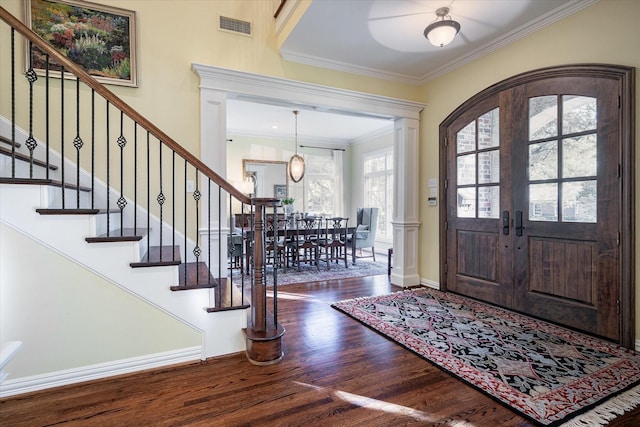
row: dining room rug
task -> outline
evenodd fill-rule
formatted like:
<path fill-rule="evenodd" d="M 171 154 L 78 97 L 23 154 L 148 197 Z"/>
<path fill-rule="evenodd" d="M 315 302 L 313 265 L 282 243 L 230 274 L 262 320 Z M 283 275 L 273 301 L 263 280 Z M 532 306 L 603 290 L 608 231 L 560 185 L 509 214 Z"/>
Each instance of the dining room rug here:
<path fill-rule="evenodd" d="M 278 268 L 277 275 L 277 280 L 278 286 L 284 285 L 353 278 L 387 274 L 387 261 L 381 262 L 376 262 L 371 259 L 358 259 L 354 265 L 349 260 L 347 269 L 343 263 L 331 263 L 329 270 L 324 262 L 321 262 L 318 268 L 312 264 L 302 264 L 299 272 L 296 267 L 288 268 L 284 271 Z M 267 285 L 273 285 L 273 270 L 269 265 L 267 268 Z M 234 270 L 233 275 L 233 280 L 237 282 L 241 279 L 239 270 Z"/>
<path fill-rule="evenodd" d="M 418 288 L 381 296 L 365 297 L 335 302 L 332 306 L 478 389 L 537 424 L 545 426 L 599 426 L 640 404 L 640 354 L 605 341 L 522 315 L 457 295 L 428 288 Z"/>

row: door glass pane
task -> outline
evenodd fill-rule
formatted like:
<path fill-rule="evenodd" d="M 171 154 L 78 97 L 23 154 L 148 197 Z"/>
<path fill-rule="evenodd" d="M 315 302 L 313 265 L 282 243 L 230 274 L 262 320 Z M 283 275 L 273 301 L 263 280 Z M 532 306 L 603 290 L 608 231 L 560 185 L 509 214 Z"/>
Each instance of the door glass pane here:
<path fill-rule="evenodd" d="M 476 192 L 474 187 L 470 188 L 457 188 L 457 211 L 458 217 L 469 218 L 475 218 Z"/>
<path fill-rule="evenodd" d="M 557 96 L 546 96 L 530 98 L 529 103 L 529 141 L 558 136 L 557 115 Z"/>
<path fill-rule="evenodd" d="M 470 122 L 470 123 L 457 133 L 456 138 L 457 149 L 457 153 L 462 153 L 471 151 L 475 150 L 475 139 L 476 135 L 475 128 L 475 121 Z"/>
<path fill-rule="evenodd" d="M 489 186 L 487 187 L 478 187 L 478 218 L 500 218 L 500 190 L 499 186 Z"/>
<path fill-rule="evenodd" d="M 558 187 L 556 183 L 550 183 L 546 184 L 529 184 L 529 220 L 534 221 L 558 221 Z"/>
<path fill-rule="evenodd" d="M 490 148 L 499 146 L 499 109 L 497 108 L 492 110 L 478 118 L 478 149 Z"/>
<path fill-rule="evenodd" d="M 531 144 L 529 147 L 529 179 L 532 180 L 557 179 L 558 175 L 558 158 L 557 141 L 542 142 L 544 143 Z"/>
<path fill-rule="evenodd" d="M 575 177 L 597 176 L 597 150 L 596 133 L 579 137 L 564 139 L 562 143 L 563 157 L 563 169 L 562 174 L 563 178 Z"/>
<path fill-rule="evenodd" d="M 595 180 L 587 180 L 589 181 L 568 182 L 562 183 L 562 218 L 564 222 L 578 222 L 595 223 L 597 220 L 597 184 Z"/>
<path fill-rule="evenodd" d="M 562 126 L 563 134 L 566 134 L 591 130 L 595 130 L 597 125 L 597 98 L 569 95 L 563 95 L 563 109 Z"/>
<path fill-rule="evenodd" d="M 490 150 L 492 151 L 478 153 L 478 183 L 498 183 L 500 177 L 499 150 Z"/>
<path fill-rule="evenodd" d="M 469 155 L 459 156 L 457 159 L 457 184 L 461 185 L 476 184 L 476 166 L 475 162 L 476 154 L 471 154 Z"/>

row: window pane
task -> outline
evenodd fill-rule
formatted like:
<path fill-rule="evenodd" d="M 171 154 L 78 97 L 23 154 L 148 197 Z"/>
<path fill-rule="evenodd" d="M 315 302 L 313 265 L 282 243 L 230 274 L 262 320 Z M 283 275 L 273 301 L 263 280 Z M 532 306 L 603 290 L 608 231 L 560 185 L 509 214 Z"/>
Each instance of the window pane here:
<path fill-rule="evenodd" d="M 457 213 L 458 217 L 465 218 L 475 218 L 476 193 L 475 188 L 458 188 L 457 193 Z"/>
<path fill-rule="evenodd" d="M 498 183 L 500 180 L 499 150 L 490 150 L 492 151 L 478 153 L 478 183 Z"/>
<path fill-rule="evenodd" d="M 562 183 L 562 209 L 564 222 L 578 222 L 593 223 L 597 222 L 597 185 L 595 180 L 588 180 L 590 181 L 570 182 Z"/>
<path fill-rule="evenodd" d="M 476 157 L 475 153 L 470 155 L 459 156 L 457 159 L 457 184 L 461 185 L 476 184 L 476 168 L 475 161 Z"/>
<path fill-rule="evenodd" d="M 499 109 L 497 108 L 489 112 L 478 118 L 478 149 L 490 148 L 499 146 Z"/>
<path fill-rule="evenodd" d="M 563 134 L 587 131 L 596 129 L 597 123 L 597 107 L 596 98 L 589 97 L 565 95 L 563 98 L 563 113 L 562 124 Z"/>
<path fill-rule="evenodd" d="M 564 139 L 562 144 L 563 154 L 563 178 L 574 177 L 597 176 L 597 164 L 596 135 L 592 134 L 579 137 Z"/>
<path fill-rule="evenodd" d="M 500 190 L 499 186 L 491 186 L 489 187 L 478 187 L 478 218 L 500 218 Z"/>
<path fill-rule="evenodd" d="M 532 144 L 529 147 L 529 180 L 557 179 L 558 175 L 558 158 L 557 141 L 551 141 L 542 143 Z"/>
<path fill-rule="evenodd" d="M 365 174 L 368 173 L 383 171 L 385 170 L 385 156 L 379 156 L 378 157 L 374 157 L 366 159 L 364 163 L 364 170 Z"/>
<path fill-rule="evenodd" d="M 557 136 L 558 132 L 557 117 L 557 96 L 543 96 L 529 99 L 529 141 Z"/>
<path fill-rule="evenodd" d="M 548 184 L 529 184 L 529 219 L 532 221 L 558 221 L 558 189 L 556 183 L 552 183 Z"/>
<path fill-rule="evenodd" d="M 457 149 L 457 153 L 462 153 L 471 151 L 475 150 L 475 139 L 476 135 L 475 126 L 475 121 L 473 121 L 467 125 L 467 126 L 457 133 L 456 139 Z"/>

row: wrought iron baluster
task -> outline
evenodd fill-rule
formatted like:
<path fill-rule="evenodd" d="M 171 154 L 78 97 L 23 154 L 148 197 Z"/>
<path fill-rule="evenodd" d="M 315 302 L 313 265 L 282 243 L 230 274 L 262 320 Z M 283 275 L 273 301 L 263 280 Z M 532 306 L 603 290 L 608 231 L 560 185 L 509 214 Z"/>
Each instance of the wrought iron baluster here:
<path fill-rule="evenodd" d="M 185 191 L 184 194 L 184 244 L 185 274 L 185 285 L 187 285 L 187 276 L 188 278 L 187 271 L 187 266 L 189 265 L 187 262 L 187 237 L 188 233 L 187 222 L 188 215 L 187 202 L 187 194 L 186 190 L 187 174 L 187 163 L 185 159 L 184 174 Z M 196 266 L 196 272 L 198 269 L 196 264 Z M 175 194 L 174 197 L 175 199 Z"/>
<path fill-rule="evenodd" d="M 50 58 L 49 54 L 46 54 L 45 67 L 45 134 L 46 154 L 45 152 L 46 160 L 46 179 L 49 180 L 50 168 L 49 169 L 50 161 L 50 94 Z"/>
<path fill-rule="evenodd" d="M 134 213 L 134 235 L 137 235 L 137 210 L 138 205 L 137 192 L 138 183 L 137 185 L 137 156 L 138 148 L 137 127 L 138 123 L 134 121 L 134 201 L 133 205 Z"/>
<path fill-rule="evenodd" d="M 29 135 L 25 143 L 25 144 L 29 151 L 29 178 L 33 180 L 34 151 L 37 146 L 37 142 L 33 136 L 33 96 L 34 84 L 37 80 L 38 77 L 33 68 L 33 47 L 32 42 L 29 42 L 29 68 L 25 74 L 25 76 L 29 83 Z"/>
<path fill-rule="evenodd" d="M 64 77 L 65 70 L 63 65 L 61 68 L 61 80 L 60 84 L 61 100 L 61 141 L 60 139 L 61 147 L 61 200 L 61 208 L 65 210 L 65 153 L 64 146 L 65 148 L 64 124 L 65 120 L 64 119 L 64 85 L 65 75 Z"/>
<path fill-rule="evenodd" d="M 110 152 L 109 148 L 110 134 L 110 119 L 109 108 L 110 104 L 108 100 L 106 102 L 106 188 L 106 192 L 107 224 L 107 236 L 110 236 Z"/>
<path fill-rule="evenodd" d="M 207 235 L 208 261 L 207 265 L 210 271 L 211 267 L 211 204 L 211 180 L 209 177 L 207 180 L 208 184 L 207 191 L 207 222 L 208 220 L 207 228 L 208 232 Z M 210 306 L 215 306 L 215 300 L 216 302 L 215 293 L 215 289 L 209 293 L 210 301 Z M 218 276 L 218 288 L 222 287 L 221 274 L 221 268 L 218 268 L 220 272 Z M 208 282 L 210 285 L 210 280 L 211 274 L 208 274 Z M 210 300 L 213 296 L 213 301 Z M 220 247 L 220 241 L 219 244 Z"/>
<path fill-rule="evenodd" d="M 95 91 L 96 90 L 92 89 L 91 94 L 91 209 L 95 209 Z M 108 216 L 108 210 L 107 213 Z"/>
<path fill-rule="evenodd" d="M 12 133 L 11 141 L 12 145 L 11 166 L 11 177 L 14 178 L 16 173 L 15 168 L 15 154 L 16 156 L 15 148 L 16 138 L 15 140 L 16 128 L 15 124 L 16 122 L 16 95 L 15 72 L 15 29 L 11 27 L 11 118 L 12 116 L 11 125 L 11 135 Z"/>
<path fill-rule="evenodd" d="M 77 204 L 76 206 L 79 210 L 80 206 L 80 151 L 84 144 L 80 135 L 80 80 L 76 78 L 76 136 L 74 139 L 73 144 L 76 149 L 76 181 L 77 187 L 76 192 Z"/>
<path fill-rule="evenodd" d="M 172 248 L 175 248 L 175 238 L 176 232 L 175 227 L 176 223 L 175 208 L 176 199 L 175 194 L 176 194 L 175 189 L 175 151 L 173 151 L 172 154 L 172 196 L 173 194 L 172 201 Z M 172 249 L 172 260 L 175 261 L 175 250 Z M 185 269 L 186 267 L 186 247 L 185 249 Z"/>
<path fill-rule="evenodd" d="M 196 284 L 200 284 L 200 278 L 199 276 L 200 270 L 197 266 L 198 266 L 199 260 L 201 253 L 201 249 L 199 245 L 200 240 L 199 237 L 199 226 L 200 222 L 199 211 L 199 203 L 201 196 L 201 194 L 199 190 L 198 177 L 199 172 L 197 168 L 195 170 L 195 189 L 193 193 L 193 198 L 195 201 L 195 210 L 196 228 L 195 226 L 196 233 L 194 241 L 195 241 L 195 246 L 193 250 L 193 253 L 196 259 L 195 265 L 196 265 Z M 188 163 L 185 158 L 185 170 L 187 169 Z M 186 186 L 186 180 L 185 182 L 185 188 Z M 186 234 L 186 228 L 185 230 L 185 236 Z"/>
<path fill-rule="evenodd" d="M 157 197 L 157 201 L 159 205 L 160 209 L 159 238 L 159 245 L 162 249 L 163 241 L 163 205 L 166 200 L 166 198 L 163 192 L 163 187 L 162 164 L 162 142 L 163 141 L 159 140 L 159 187 L 160 191 Z"/>
<path fill-rule="evenodd" d="M 120 210 L 120 229 L 123 230 L 124 228 L 124 220 L 123 222 L 124 208 L 126 207 L 127 203 L 126 199 L 123 194 L 124 174 L 124 167 L 123 163 L 124 153 L 124 148 L 127 142 L 123 134 L 123 129 L 124 113 L 120 110 L 120 134 L 117 139 L 117 143 L 120 148 L 120 196 L 118 199 L 117 204 Z"/>
<path fill-rule="evenodd" d="M 146 163 L 147 171 L 147 204 L 146 208 L 147 212 L 147 225 L 146 229 L 147 241 L 147 253 L 149 253 L 150 247 L 150 212 L 151 208 L 150 203 L 150 195 L 151 191 L 150 184 L 150 178 L 151 174 L 150 167 L 150 155 L 151 157 L 150 148 L 150 133 L 147 129 L 146 138 L 146 148 L 147 152 L 146 155 L 147 165 Z"/>

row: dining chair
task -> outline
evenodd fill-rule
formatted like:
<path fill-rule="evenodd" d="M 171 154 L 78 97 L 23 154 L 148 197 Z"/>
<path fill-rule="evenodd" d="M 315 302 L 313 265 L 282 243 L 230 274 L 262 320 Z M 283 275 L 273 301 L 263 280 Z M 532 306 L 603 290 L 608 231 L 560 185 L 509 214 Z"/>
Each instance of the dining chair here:
<path fill-rule="evenodd" d="M 265 230 L 266 234 L 265 241 L 265 264 L 267 265 L 272 264 L 276 268 L 281 267 L 285 272 L 287 265 L 285 257 L 286 253 L 287 220 L 283 215 L 270 215 L 265 222 Z"/>
<path fill-rule="evenodd" d="M 345 268 L 348 268 L 347 256 L 348 240 L 347 242 L 348 218 L 340 217 L 326 218 L 325 233 L 319 240 L 319 261 L 325 261 L 329 271 L 331 262 L 334 261 L 338 264 L 340 260 L 344 260 Z"/>
<path fill-rule="evenodd" d="M 314 263 L 319 271 L 318 261 L 319 249 L 320 222 L 320 217 L 306 216 L 295 220 L 295 226 L 294 237 L 287 245 L 289 254 L 288 258 L 295 262 L 299 272 L 301 267 L 301 262 L 310 263 Z"/>

